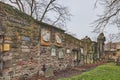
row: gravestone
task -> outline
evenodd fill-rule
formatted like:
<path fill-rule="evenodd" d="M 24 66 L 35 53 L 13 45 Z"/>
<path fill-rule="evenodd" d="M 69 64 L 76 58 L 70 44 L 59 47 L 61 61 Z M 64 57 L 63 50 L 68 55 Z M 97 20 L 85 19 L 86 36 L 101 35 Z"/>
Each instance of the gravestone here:
<path fill-rule="evenodd" d="M 10 80 L 10 75 L 4 75 L 4 80 Z"/>
<path fill-rule="evenodd" d="M 54 69 L 50 67 L 46 69 L 45 73 L 45 77 L 49 77 L 54 76 L 53 70 Z"/>

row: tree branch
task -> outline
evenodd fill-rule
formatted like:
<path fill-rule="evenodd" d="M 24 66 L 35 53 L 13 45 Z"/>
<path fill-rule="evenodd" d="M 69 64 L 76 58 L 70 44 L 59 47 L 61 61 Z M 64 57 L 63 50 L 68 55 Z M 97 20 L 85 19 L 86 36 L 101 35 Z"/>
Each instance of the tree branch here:
<path fill-rule="evenodd" d="M 46 8 L 45 9 L 45 10 L 41 18 L 40 22 L 42 22 L 43 19 L 49 7 L 55 0 L 50 0 L 50 1 Z"/>

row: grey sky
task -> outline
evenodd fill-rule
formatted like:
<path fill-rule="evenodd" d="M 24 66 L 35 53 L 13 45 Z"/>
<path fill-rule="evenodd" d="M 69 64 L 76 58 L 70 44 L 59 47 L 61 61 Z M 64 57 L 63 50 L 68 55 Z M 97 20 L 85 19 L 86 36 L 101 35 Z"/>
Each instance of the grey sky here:
<path fill-rule="evenodd" d="M 61 4 L 65 5 L 66 6 L 70 9 L 70 11 L 73 15 L 73 17 L 72 17 L 70 22 L 67 23 L 68 32 L 69 31 L 76 34 L 79 39 L 80 37 L 80 39 L 86 36 L 86 35 L 94 39 L 99 35 L 91 32 L 94 28 L 92 27 L 90 27 L 92 22 L 96 19 L 97 19 L 97 15 L 101 13 L 102 13 L 103 10 L 102 7 L 98 6 L 95 10 L 94 7 L 95 0 L 63 0 L 65 1 L 61 0 Z M 108 28 L 110 29 L 104 29 L 106 30 L 105 35 L 109 34 L 110 33 L 114 33 L 118 32 L 118 29 L 117 28 L 113 28 L 113 26 L 111 27 Z"/>

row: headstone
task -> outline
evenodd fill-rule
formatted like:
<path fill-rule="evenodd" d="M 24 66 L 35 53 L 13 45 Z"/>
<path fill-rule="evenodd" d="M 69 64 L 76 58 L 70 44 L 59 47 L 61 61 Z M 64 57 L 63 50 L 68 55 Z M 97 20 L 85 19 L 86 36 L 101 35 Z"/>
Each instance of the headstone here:
<path fill-rule="evenodd" d="M 10 76 L 9 75 L 5 75 L 4 78 L 4 80 L 10 80 Z"/>
<path fill-rule="evenodd" d="M 45 77 L 49 77 L 54 76 L 53 70 L 54 69 L 50 67 L 46 69 L 45 73 Z"/>
<path fill-rule="evenodd" d="M 57 49 L 53 48 L 51 50 L 51 56 L 56 56 L 56 50 Z"/>

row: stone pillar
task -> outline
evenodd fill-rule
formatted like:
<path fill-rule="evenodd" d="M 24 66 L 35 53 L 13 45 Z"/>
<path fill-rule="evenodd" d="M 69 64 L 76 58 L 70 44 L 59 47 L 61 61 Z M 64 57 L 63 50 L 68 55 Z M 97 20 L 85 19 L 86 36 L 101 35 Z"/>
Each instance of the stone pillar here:
<path fill-rule="evenodd" d="M 97 56 L 97 42 L 93 42 L 93 63 L 97 62 L 98 57 Z"/>
<path fill-rule="evenodd" d="M 104 43 L 106 39 L 105 38 L 104 34 L 102 33 L 100 33 L 97 39 L 98 47 L 97 45 L 98 50 L 97 48 L 98 52 L 98 58 L 100 59 L 104 58 Z"/>

